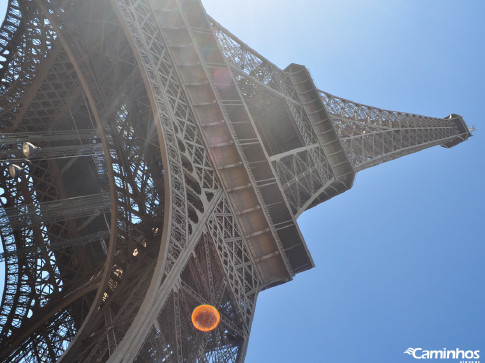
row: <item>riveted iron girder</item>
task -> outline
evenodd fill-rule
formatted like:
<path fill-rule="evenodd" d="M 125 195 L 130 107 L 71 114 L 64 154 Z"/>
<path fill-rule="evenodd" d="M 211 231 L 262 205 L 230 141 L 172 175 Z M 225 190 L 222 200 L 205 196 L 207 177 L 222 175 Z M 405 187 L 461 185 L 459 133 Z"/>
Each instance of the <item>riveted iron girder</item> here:
<path fill-rule="evenodd" d="M 5 287 L 0 312 L 0 360 L 33 362 L 62 360 L 68 362 L 104 361 L 233 362 L 244 360 L 258 292 L 289 280 L 296 274 L 314 266 L 295 220 L 301 212 L 350 188 L 356 171 L 435 145 L 453 146 L 471 136 L 463 120 L 458 114 L 442 119 L 382 110 L 339 98 L 317 89 L 305 67 L 293 64 L 283 71 L 207 16 L 199 0 L 11 0 L 0 33 L 0 233 L 6 270 Z M 220 326 L 208 334 L 192 327 L 191 312 L 199 304 L 212 304 L 221 314 Z M 9 165 L 15 164 L 14 176 L 9 175 Z M 31 154 L 20 151 L 25 142 Z"/>

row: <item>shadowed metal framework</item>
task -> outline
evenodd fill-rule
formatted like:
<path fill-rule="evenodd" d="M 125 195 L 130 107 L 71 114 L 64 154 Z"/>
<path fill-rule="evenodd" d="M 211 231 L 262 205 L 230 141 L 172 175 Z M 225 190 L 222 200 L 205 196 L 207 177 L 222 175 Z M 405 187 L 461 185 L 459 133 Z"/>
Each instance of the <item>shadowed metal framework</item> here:
<path fill-rule="evenodd" d="M 206 15 L 199 0 L 10 0 L 0 34 L 0 234 L 4 250 L 0 257 L 5 264 L 5 285 L 0 311 L 0 360 L 11 362 L 49 361 L 82 362 L 104 361 L 229 362 L 244 360 L 258 292 L 290 280 L 296 274 L 314 266 L 295 220 L 304 211 L 350 188 L 358 171 L 431 146 L 451 147 L 472 136 L 462 118 L 453 114 L 443 119 L 383 110 L 336 97 L 316 88 L 306 67 L 292 64 L 282 71 Z M 221 314 L 220 326 L 207 334 L 192 327 L 191 312 L 199 304 L 212 304 Z"/>

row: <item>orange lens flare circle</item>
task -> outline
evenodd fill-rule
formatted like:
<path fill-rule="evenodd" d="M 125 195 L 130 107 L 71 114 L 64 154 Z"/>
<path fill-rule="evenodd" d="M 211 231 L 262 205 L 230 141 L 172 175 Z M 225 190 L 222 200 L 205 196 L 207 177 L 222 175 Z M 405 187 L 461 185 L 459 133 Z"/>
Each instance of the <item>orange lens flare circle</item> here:
<path fill-rule="evenodd" d="M 196 307 L 193 311 L 192 316 L 192 322 L 195 328 L 201 331 L 206 332 L 213 330 L 217 327 L 220 321 L 220 315 L 216 308 L 210 305 L 201 305 Z"/>

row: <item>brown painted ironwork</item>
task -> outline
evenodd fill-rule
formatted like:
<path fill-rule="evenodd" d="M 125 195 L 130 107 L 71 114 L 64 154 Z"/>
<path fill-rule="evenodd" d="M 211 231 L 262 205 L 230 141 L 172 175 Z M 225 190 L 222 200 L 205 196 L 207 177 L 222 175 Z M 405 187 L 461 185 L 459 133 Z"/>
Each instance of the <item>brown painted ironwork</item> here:
<path fill-rule="evenodd" d="M 383 110 L 339 98 L 317 89 L 305 67 L 293 64 L 281 70 L 206 15 L 199 0 L 11 0 L 0 33 L 0 231 L 6 275 L 0 311 L 0 361 L 132 362 L 161 361 L 243 362 L 259 291 L 291 280 L 295 274 L 314 266 L 295 220 L 305 210 L 351 188 L 356 171 L 435 145 L 451 147 L 471 136 L 462 118 L 456 114 L 442 119 Z M 193 328 L 191 312 L 201 304 L 210 304 L 220 313 L 220 325 L 207 333 Z"/>

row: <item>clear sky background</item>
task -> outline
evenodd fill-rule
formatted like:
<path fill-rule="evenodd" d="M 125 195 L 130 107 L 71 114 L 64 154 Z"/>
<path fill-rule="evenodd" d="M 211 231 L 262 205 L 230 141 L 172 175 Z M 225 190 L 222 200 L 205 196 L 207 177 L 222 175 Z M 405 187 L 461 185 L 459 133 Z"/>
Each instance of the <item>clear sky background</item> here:
<path fill-rule="evenodd" d="M 293 281 L 260 293 L 247 354 L 246 362 L 303 362 L 376 363 L 413 362 L 413 358 L 402 353 L 409 347 L 428 349 L 460 349 L 481 350 L 481 360 L 485 361 L 485 199 L 484 185 L 485 125 L 484 119 L 485 87 L 485 2 L 468 0 L 338 0 L 202 0 L 208 13 L 242 40 L 283 69 L 290 63 L 299 63 L 308 67 L 318 87 L 330 93 L 362 103 L 383 108 L 440 117 L 455 113 L 462 115 L 469 126 L 475 126 L 474 137 L 451 149 L 436 147 L 357 173 L 354 188 L 303 214 L 298 222 L 316 265 L 314 269 L 297 275 Z"/>
<path fill-rule="evenodd" d="M 358 173 L 352 189 L 302 214 L 298 222 L 317 267 L 294 277 L 293 281 L 263 292 L 259 296 L 246 359 L 248 363 L 265 362 L 393 363 L 416 361 L 402 352 L 409 347 L 432 349 L 455 348 L 481 350 L 481 361 L 485 361 L 485 194 L 484 190 L 485 122 L 485 2 L 478 0 L 447 1 L 443 0 L 301 0 L 203 0 L 207 12 L 237 36 L 281 68 L 291 63 L 303 64 L 308 67 L 318 87 L 333 94 L 362 103 L 388 109 L 440 117 L 455 113 L 462 115 L 467 123 L 477 129 L 469 140 L 451 149 L 435 147 Z"/>

